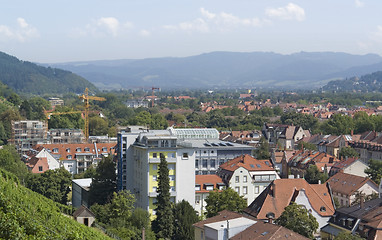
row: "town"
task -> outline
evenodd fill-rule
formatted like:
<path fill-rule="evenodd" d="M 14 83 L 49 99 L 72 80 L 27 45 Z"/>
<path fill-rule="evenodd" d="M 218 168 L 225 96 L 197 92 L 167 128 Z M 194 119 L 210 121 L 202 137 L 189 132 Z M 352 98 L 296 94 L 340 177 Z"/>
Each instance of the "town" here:
<path fill-rule="evenodd" d="M 28 188 L 70 208 L 65 211 L 82 224 L 100 229 L 112 238 L 143 239 L 167 238 L 176 239 L 254 239 L 261 236 L 283 237 L 288 236 L 292 239 L 335 239 L 339 237 L 377 239 L 380 233 L 378 212 L 381 207 L 380 186 L 382 171 L 381 137 L 382 127 L 382 108 L 377 101 L 365 101 L 363 105 L 333 104 L 327 94 L 289 92 L 281 93 L 275 98 L 266 98 L 267 92 L 258 93 L 254 90 L 244 90 L 240 94 L 230 91 L 191 91 L 189 95 L 178 95 L 152 88 L 152 90 L 132 92 L 128 100 L 120 101 L 122 94 L 108 93 L 93 95 L 86 89 L 85 93 L 63 99 L 55 97 L 37 99 L 45 106 L 31 112 L 41 120 L 30 120 L 26 106 L 32 106 L 27 100 L 22 101 L 13 93 L 1 103 L 19 105 L 20 119 L 5 117 L 10 115 L 5 111 L 2 115 L 4 129 L 10 124 L 9 139 L 3 139 L 2 154 L 12 154 L 22 165 L 5 165 L 4 169 L 14 173 Z M 309 101 L 308 99 L 319 95 L 321 100 Z M 113 115 L 117 109 L 121 117 Z M 292 98 L 298 100 L 284 102 Z M 130 121 L 125 119 L 130 114 Z"/>

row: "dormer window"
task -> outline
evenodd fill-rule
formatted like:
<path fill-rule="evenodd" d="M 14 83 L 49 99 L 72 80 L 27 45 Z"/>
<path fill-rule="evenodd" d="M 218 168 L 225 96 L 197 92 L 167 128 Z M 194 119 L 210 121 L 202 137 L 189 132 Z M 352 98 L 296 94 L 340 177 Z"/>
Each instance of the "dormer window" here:
<path fill-rule="evenodd" d="M 81 152 L 81 148 L 76 148 L 76 152 Z"/>
<path fill-rule="evenodd" d="M 206 190 L 209 191 L 213 191 L 214 190 L 214 186 L 211 184 L 206 184 L 205 187 Z"/>
<path fill-rule="evenodd" d="M 58 148 L 54 148 L 53 151 L 53 153 L 58 153 Z"/>
<path fill-rule="evenodd" d="M 70 148 L 68 148 L 67 147 L 66 152 L 70 153 Z"/>
<path fill-rule="evenodd" d="M 103 147 L 102 150 L 103 152 L 107 152 L 107 148 L 105 147 Z"/>
<path fill-rule="evenodd" d="M 200 191 L 201 190 L 201 186 L 199 185 L 195 185 L 195 191 Z"/>
<path fill-rule="evenodd" d="M 323 205 L 320 209 L 321 212 L 326 212 L 326 209 Z"/>
<path fill-rule="evenodd" d="M 91 149 L 87 147 L 83 150 L 86 152 L 89 152 L 90 150 Z"/>

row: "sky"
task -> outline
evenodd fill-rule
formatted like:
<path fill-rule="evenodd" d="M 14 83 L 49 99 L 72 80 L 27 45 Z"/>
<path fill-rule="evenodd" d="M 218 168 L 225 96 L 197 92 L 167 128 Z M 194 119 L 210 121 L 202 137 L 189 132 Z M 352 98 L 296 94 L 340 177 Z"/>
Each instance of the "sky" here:
<path fill-rule="evenodd" d="M 57 63 L 77 61 L 154 58 L 159 57 L 182 57 L 217 51 L 252 52 L 258 51 L 288 54 L 304 51 L 308 52 L 327 51 L 360 54 L 374 53 L 382 56 L 382 1 L 374 0 L 318 0 L 314 1 L 300 0 L 293 1 L 271 0 L 102 0 L 50 0 L 0 0 L 1 11 L 0 18 L 0 51 L 14 56 L 22 60 L 43 63 Z"/>

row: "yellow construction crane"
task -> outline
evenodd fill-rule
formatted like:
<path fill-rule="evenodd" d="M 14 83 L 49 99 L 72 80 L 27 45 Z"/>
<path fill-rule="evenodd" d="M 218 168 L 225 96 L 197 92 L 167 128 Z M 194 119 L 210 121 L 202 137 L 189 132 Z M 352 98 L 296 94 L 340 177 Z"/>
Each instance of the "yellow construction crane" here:
<path fill-rule="evenodd" d="M 106 99 L 102 97 L 89 96 L 88 93 L 88 88 L 86 88 L 85 91 L 86 92 L 78 97 L 83 100 L 85 104 L 85 136 L 86 140 L 88 140 L 89 134 L 89 121 L 88 116 L 90 104 L 89 105 L 89 100 L 106 101 Z"/>
<path fill-rule="evenodd" d="M 44 112 L 46 116 L 47 120 L 49 120 L 51 115 L 62 115 L 69 114 L 82 113 L 82 111 L 76 111 L 60 112 L 54 112 L 48 113 L 48 112 L 44 110 Z"/>

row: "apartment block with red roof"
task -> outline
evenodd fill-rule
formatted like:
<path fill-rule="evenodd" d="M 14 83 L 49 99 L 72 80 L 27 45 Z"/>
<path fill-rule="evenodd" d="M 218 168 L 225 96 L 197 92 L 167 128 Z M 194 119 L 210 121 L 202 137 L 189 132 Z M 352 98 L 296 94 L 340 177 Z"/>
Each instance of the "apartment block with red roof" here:
<path fill-rule="evenodd" d="M 235 190 L 238 194 L 242 196 L 247 200 L 247 204 L 251 203 L 273 180 L 280 178 L 269 160 L 258 160 L 249 155 L 242 155 L 231 160 L 221 165 L 220 166 L 217 174 L 220 176 L 225 184 Z"/>
<path fill-rule="evenodd" d="M 225 187 L 225 185 L 222 180 L 218 175 L 195 175 L 195 209 L 198 213 L 200 217 L 206 210 L 205 208 L 207 204 L 206 205 L 205 199 L 209 196 L 209 192 L 215 190 L 215 189 L 219 190 L 223 190 Z"/>

